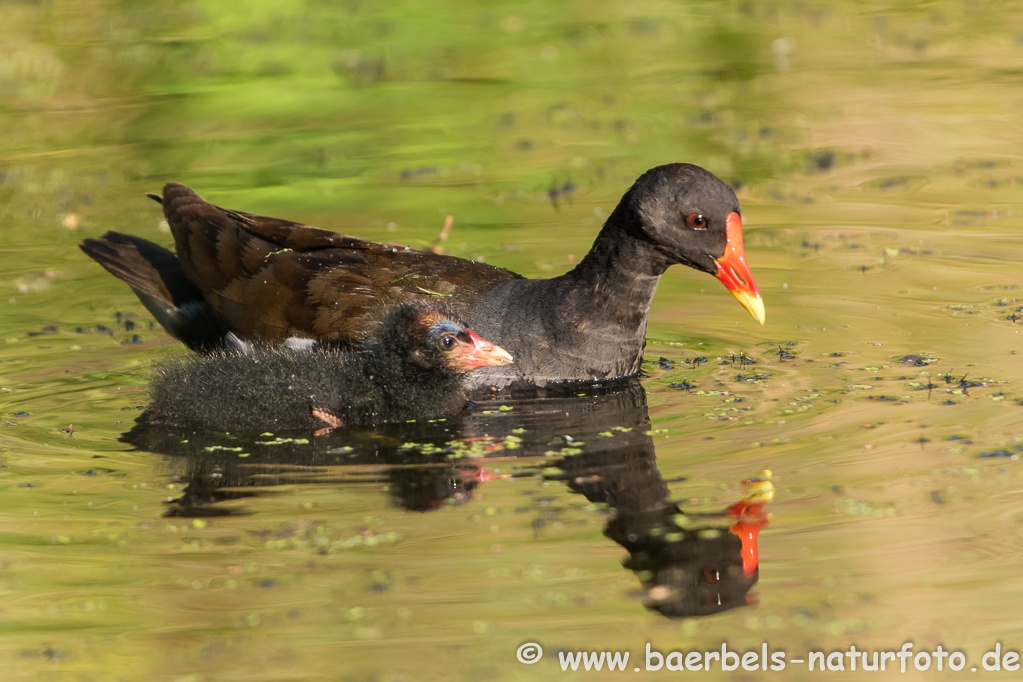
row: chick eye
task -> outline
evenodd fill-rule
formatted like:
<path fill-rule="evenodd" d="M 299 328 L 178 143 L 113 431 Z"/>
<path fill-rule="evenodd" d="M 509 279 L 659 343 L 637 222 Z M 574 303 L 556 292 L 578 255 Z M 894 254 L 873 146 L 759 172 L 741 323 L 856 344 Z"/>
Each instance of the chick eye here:
<path fill-rule="evenodd" d="M 688 226 L 694 229 L 705 229 L 707 226 L 707 220 L 703 214 L 694 213 L 687 216 L 686 222 Z"/>
<path fill-rule="evenodd" d="M 441 337 L 439 341 L 439 345 L 441 349 L 446 351 L 450 350 L 454 348 L 456 344 L 456 340 L 454 336 L 450 335 L 446 335 Z"/>

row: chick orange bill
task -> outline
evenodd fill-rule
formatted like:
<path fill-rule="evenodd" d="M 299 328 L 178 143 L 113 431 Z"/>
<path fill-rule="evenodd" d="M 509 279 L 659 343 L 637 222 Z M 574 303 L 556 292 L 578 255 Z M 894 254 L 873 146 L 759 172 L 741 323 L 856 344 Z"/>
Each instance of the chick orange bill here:
<path fill-rule="evenodd" d="M 742 224 L 739 215 L 733 212 L 726 218 L 726 244 L 724 256 L 715 260 L 718 270 L 717 277 L 751 315 L 763 325 L 765 319 L 765 311 L 761 296 L 745 258 L 742 234 Z"/>
<path fill-rule="evenodd" d="M 513 357 L 502 348 L 483 339 L 467 328 L 457 337 L 459 345 L 458 349 L 454 352 L 454 365 L 461 371 L 469 371 L 476 368 L 490 366 L 502 366 L 513 362 Z"/>

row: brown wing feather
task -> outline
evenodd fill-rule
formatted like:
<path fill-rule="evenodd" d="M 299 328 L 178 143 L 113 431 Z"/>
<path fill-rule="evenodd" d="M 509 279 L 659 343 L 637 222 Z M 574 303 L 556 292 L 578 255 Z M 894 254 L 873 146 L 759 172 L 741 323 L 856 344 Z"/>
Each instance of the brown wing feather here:
<path fill-rule="evenodd" d="M 228 328 L 243 336 L 277 342 L 292 335 L 328 340 L 360 339 L 372 329 L 379 307 L 439 294 L 457 295 L 456 308 L 468 305 L 482 291 L 497 282 L 520 277 L 508 270 L 464 259 L 380 244 L 293 222 L 217 208 L 180 184 L 166 184 L 161 202 L 177 246 L 177 254 L 187 278 L 202 290 L 207 301 Z"/>

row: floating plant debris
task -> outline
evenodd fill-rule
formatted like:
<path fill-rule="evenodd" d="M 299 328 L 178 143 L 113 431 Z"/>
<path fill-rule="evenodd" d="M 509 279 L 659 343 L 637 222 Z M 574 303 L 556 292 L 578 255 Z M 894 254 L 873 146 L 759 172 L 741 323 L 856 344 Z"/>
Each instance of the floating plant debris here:
<path fill-rule="evenodd" d="M 899 362 L 903 364 L 907 364 L 915 366 L 926 366 L 935 362 L 937 362 L 937 359 L 924 357 L 924 356 L 913 354 L 906 355 L 899 359 Z"/>
<path fill-rule="evenodd" d="M 738 354 L 730 353 L 728 361 L 724 361 L 720 364 L 729 364 L 734 366 L 737 362 L 741 367 L 756 364 L 756 361 L 751 357 L 742 352 Z"/>
<path fill-rule="evenodd" d="M 788 350 L 783 348 L 779 346 L 777 353 L 781 361 L 794 359 L 797 357 Z M 786 345 L 793 345 L 790 341 L 790 343 Z"/>
<path fill-rule="evenodd" d="M 978 455 L 978 458 L 1003 458 L 1018 459 L 1022 451 L 1023 453 L 1023 445 L 1018 445 L 1011 448 L 1004 448 L 983 452 Z"/>
<path fill-rule="evenodd" d="M 52 334 L 55 334 L 59 332 L 59 328 L 52 325 L 48 325 L 43 327 L 38 331 L 33 331 L 27 332 L 27 336 L 31 337 L 35 337 Z"/>

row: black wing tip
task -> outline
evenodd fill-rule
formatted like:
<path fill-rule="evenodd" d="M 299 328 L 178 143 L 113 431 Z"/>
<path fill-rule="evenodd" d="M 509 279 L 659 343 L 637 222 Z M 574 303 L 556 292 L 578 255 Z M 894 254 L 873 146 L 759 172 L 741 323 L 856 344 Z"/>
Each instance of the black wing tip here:
<path fill-rule="evenodd" d="M 148 192 L 144 194 L 149 198 L 160 204 L 164 203 L 162 195 L 156 193 Z"/>
<path fill-rule="evenodd" d="M 92 257 L 98 247 L 102 245 L 102 242 L 96 239 L 91 238 L 87 238 L 78 244 L 79 249 L 89 256 Z"/>
<path fill-rule="evenodd" d="M 128 235 L 112 230 L 108 230 L 98 237 L 87 237 L 79 244 L 79 248 L 89 253 L 88 249 L 95 249 L 109 246 L 112 243 L 117 244 L 130 243 L 134 243 L 135 239 Z"/>
<path fill-rule="evenodd" d="M 113 231 L 108 231 L 98 237 L 88 237 L 82 240 L 78 245 L 81 250 L 92 258 L 96 259 L 99 253 L 108 254 L 111 249 L 111 245 L 124 241 L 118 238 L 124 236 L 114 231 Z"/>

